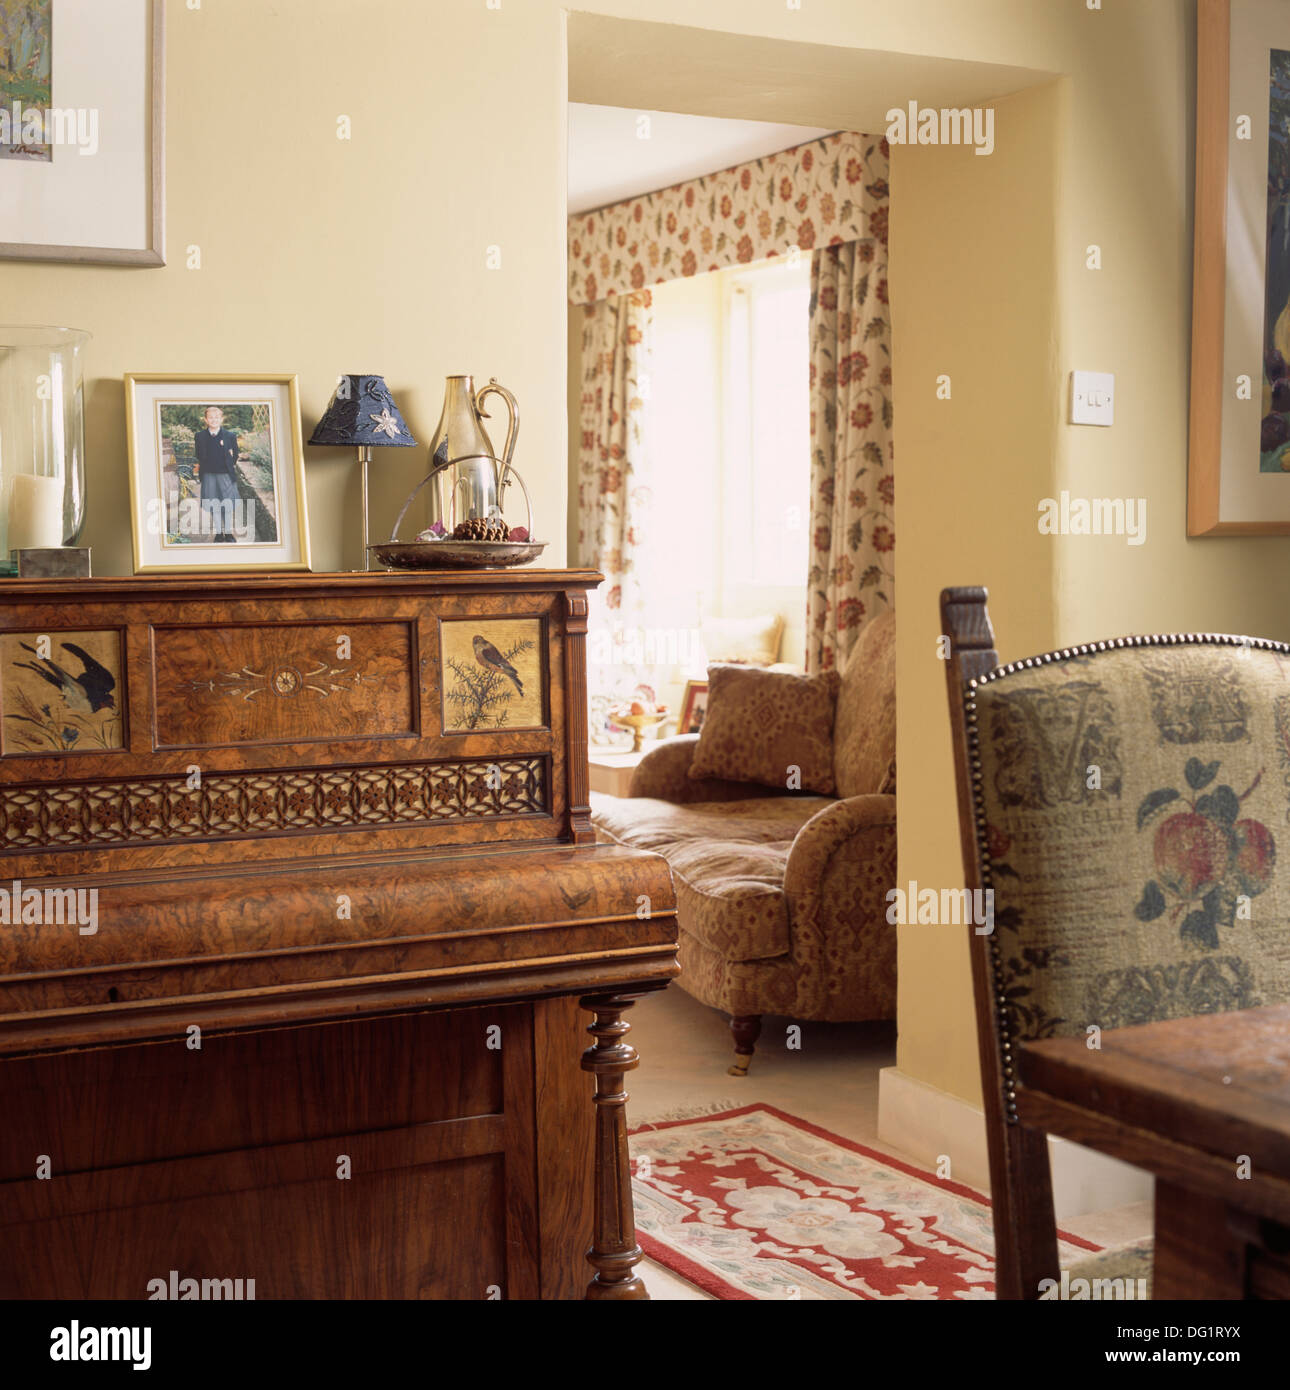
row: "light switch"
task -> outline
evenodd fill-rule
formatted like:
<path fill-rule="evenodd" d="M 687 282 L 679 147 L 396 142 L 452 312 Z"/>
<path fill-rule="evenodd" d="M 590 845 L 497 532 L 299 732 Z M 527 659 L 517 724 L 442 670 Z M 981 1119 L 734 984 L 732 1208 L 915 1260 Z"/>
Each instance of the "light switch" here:
<path fill-rule="evenodd" d="M 1114 374 L 1074 371 L 1071 376 L 1071 391 L 1070 420 L 1072 424 L 1083 424 L 1111 426 L 1114 419 Z"/>

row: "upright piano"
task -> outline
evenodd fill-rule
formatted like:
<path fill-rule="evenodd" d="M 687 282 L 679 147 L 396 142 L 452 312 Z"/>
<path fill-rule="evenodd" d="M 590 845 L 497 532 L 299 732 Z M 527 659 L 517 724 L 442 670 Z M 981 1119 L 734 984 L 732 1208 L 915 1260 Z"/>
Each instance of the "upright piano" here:
<path fill-rule="evenodd" d="M 627 1163 L 624 1077 L 636 1061 L 624 1012 L 676 974 L 676 926 L 670 874 L 659 857 L 593 842 L 588 805 L 585 621 L 593 571 L 523 571 L 458 574 L 236 575 L 6 581 L 0 607 L 0 1298 L 248 1297 L 265 1298 L 642 1298 Z"/>

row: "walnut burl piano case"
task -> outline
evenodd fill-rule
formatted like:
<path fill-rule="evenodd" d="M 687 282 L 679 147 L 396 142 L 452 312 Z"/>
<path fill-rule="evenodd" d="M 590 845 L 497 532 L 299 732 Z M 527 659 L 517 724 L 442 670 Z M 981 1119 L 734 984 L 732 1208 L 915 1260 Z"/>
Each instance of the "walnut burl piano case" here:
<path fill-rule="evenodd" d="M 361 574 L 8 581 L 0 593 L 0 1233 L 0 1298 L 147 1298 L 150 1280 L 254 1280 L 256 1298 L 641 1298 L 625 1142 L 624 1076 L 635 1063 L 623 1010 L 676 975 L 676 927 L 670 874 L 659 857 L 595 843 L 589 822 L 585 658 L 587 594 L 600 577 L 584 570 L 448 575 Z"/>

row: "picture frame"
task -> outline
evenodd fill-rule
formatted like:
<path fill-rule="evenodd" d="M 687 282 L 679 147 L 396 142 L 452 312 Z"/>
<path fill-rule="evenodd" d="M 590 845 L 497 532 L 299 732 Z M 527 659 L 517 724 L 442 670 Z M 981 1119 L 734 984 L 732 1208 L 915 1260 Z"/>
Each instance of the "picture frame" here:
<path fill-rule="evenodd" d="M 1278 0 L 1198 0 L 1194 253 L 1187 515 L 1187 535 L 1290 534 L 1290 337 L 1290 31 L 1290 8 Z"/>
<path fill-rule="evenodd" d="M 152 267 L 165 265 L 165 0 L 0 0 L 0 9 L 11 7 L 17 32 L 6 51 L 13 56 L 0 71 L 0 259 Z M 21 132 L 11 118 L 15 102 L 24 119 Z M 33 112 L 39 113 L 39 131 L 29 125 Z"/>
<path fill-rule="evenodd" d="M 254 570 L 308 570 L 311 566 L 298 379 L 295 374 L 125 374 L 130 500 L 136 574 Z"/>
<path fill-rule="evenodd" d="M 686 684 L 677 729 L 678 734 L 698 733 L 701 729 L 706 713 L 709 685 L 708 681 L 689 680 Z"/>

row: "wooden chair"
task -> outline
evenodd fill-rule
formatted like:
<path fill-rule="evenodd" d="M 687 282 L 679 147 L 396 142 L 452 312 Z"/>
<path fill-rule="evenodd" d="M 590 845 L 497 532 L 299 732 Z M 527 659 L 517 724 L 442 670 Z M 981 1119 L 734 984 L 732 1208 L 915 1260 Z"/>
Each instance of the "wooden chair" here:
<path fill-rule="evenodd" d="M 996 1262 L 996 1298 L 1014 1300 L 1037 1297 L 1040 1280 L 1059 1276 L 1056 1231 L 1046 1134 L 1018 1125 L 1011 1093 L 1012 1067 L 1011 1047 L 998 1023 L 1001 1014 L 995 986 L 1000 970 L 996 937 L 979 934 L 971 928 L 971 959 L 988 1149 Z M 981 769 L 973 764 L 968 740 L 965 695 L 973 681 L 999 666 L 984 588 L 954 588 L 941 591 L 941 633 L 949 638 L 950 653 L 946 668 L 965 885 L 971 892 L 983 888 L 984 877 L 971 784 Z"/>
<path fill-rule="evenodd" d="M 1290 784 L 1290 648 L 1263 639 L 1191 634 L 1127 637 L 1061 650 L 1000 667 L 983 588 L 954 588 L 941 592 L 942 631 L 951 642 L 947 673 L 966 887 L 992 893 L 993 931 L 971 935 L 973 977 L 989 1151 L 999 1299 L 1037 1299 L 1041 1281 L 1060 1277 L 1046 1134 L 1018 1122 L 1013 1050 L 1024 1041 L 1282 1002 L 1290 997 L 1290 844 L 1277 867 L 1275 838 L 1286 824 Z M 1150 1248 L 1141 1244 L 1084 1261 L 1071 1277 L 1145 1277 Z"/>

